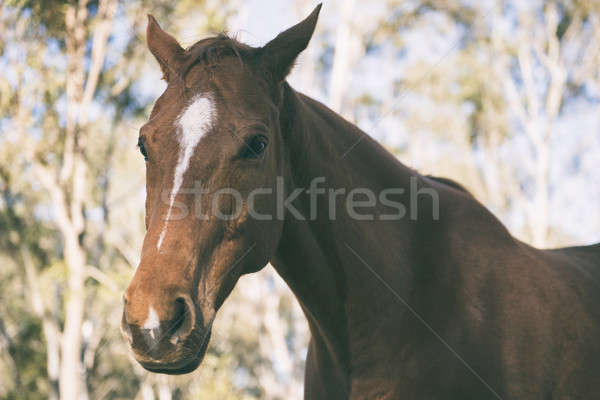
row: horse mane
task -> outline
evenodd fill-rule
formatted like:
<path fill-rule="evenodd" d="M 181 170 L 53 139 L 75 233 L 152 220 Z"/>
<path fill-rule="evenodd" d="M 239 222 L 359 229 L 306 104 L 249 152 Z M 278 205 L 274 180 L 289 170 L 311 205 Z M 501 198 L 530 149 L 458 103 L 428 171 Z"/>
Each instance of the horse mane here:
<path fill-rule="evenodd" d="M 471 196 L 473 196 L 471 192 L 470 192 L 463 186 L 455 181 L 448 178 L 442 177 L 438 177 L 430 175 L 426 175 L 426 177 L 437 182 L 451 187 L 455 189 L 465 193 Z"/>
<path fill-rule="evenodd" d="M 226 32 L 222 32 L 213 37 L 202 39 L 186 49 L 186 55 L 188 59 L 184 69 L 184 76 L 195 64 L 202 64 L 210 68 L 215 68 L 224 57 L 235 57 L 243 66 L 245 60 L 249 59 L 254 48 L 239 41 L 234 37 L 230 36 Z"/>

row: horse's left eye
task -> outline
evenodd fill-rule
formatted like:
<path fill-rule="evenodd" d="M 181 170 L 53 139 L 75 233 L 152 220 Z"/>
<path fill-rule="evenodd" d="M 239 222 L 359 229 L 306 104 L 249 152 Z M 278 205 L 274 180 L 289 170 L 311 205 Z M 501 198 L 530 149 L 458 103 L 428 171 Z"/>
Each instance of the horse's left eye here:
<path fill-rule="evenodd" d="M 137 145 L 140 151 L 143 156 L 145 161 L 148 161 L 148 156 L 147 152 L 145 148 L 144 141 L 142 137 L 139 137 Z"/>
<path fill-rule="evenodd" d="M 256 135 L 251 138 L 246 144 L 245 148 L 242 154 L 244 158 L 252 158 L 256 159 L 261 158 L 268 144 L 268 140 L 266 136 L 262 135 Z"/>

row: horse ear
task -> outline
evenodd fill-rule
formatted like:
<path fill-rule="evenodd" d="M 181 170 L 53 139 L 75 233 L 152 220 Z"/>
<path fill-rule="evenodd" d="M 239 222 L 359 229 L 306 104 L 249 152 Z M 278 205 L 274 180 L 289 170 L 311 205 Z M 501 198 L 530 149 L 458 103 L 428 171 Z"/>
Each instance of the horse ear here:
<path fill-rule="evenodd" d="M 314 32 L 318 17 L 322 4 L 319 4 L 306 19 L 292 27 L 281 33 L 275 38 L 261 48 L 262 61 L 277 81 L 283 81 L 293 66 L 294 62 L 297 57 L 307 46 Z"/>
<path fill-rule="evenodd" d="M 182 54 L 184 53 L 184 49 L 179 44 L 171 35 L 162 30 L 155 18 L 152 15 L 148 14 L 147 37 L 147 44 L 150 51 L 158 61 L 162 70 L 164 79 L 169 81 L 169 70 L 174 68 Z"/>

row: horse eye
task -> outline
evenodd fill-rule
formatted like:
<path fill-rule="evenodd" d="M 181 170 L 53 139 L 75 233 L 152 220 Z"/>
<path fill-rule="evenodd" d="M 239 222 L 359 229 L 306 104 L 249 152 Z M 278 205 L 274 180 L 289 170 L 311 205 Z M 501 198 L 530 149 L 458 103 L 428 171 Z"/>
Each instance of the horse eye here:
<path fill-rule="evenodd" d="M 140 151 L 143 156 L 145 161 L 148 161 L 148 156 L 147 152 L 145 148 L 144 141 L 142 137 L 139 137 L 137 145 Z"/>
<path fill-rule="evenodd" d="M 242 154 L 244 158 L 252 158 L 256 159 L 261 158 L 266 148 L 268 143 L 268 139 L 263 135 L 256 135 L 249 140 L 246 144 L 245 148 Z"/>

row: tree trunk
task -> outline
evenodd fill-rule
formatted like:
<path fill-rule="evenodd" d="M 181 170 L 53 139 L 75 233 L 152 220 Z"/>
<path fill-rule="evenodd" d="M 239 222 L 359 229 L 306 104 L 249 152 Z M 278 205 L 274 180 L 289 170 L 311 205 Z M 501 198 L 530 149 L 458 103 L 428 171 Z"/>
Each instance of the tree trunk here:
<path fill-rule="evenodd" d="M 81 344 L 82 340 L 81 327 L 83 322 L 85 298 L 84 287 L 84 269 L 85 265 L 84 254 L 78 242 L 78 236 L 73 232 L 64 236 L 65 242 L 65 259 L 69 268 L 68 290 L 66 294 L 65 305 L 65 319 L 61 346 L 62 354 L 60 376 L 60 399 L 78 399 L 84 388 L 81 387 L 83 369 L 81 357 Z"/>
<path fill-rule="evenodd" d="M 343 102 L 346 89 L 350 80 L 350 72 L 352 60 L 357 55 L 353 53 L 353 49 L 357 44 L 357 39 L 355 34 L 353 34 L 353 16 L 356 0 L 346 0 L 342 2 L 342 20 L 337 31 L 335 46 L 335 51 L 329 90 L 329 106 L 335 111 L 344 115 L 344 106 Z"/>

